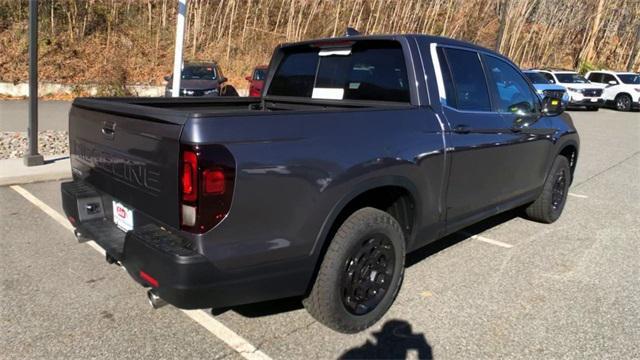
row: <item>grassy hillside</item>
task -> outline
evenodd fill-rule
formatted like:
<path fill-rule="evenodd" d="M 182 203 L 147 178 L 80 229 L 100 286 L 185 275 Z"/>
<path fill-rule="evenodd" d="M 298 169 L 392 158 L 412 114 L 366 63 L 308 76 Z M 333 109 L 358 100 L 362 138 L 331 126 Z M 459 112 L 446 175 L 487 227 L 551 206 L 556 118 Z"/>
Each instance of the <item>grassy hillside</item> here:
<path fill-rule="evenodd" d="M 524 67 L 541 66 L 572 68 L 605 67 L 623 70 L 627 67 L 640 70 L 640 0 L 433 0 L 429 1 L 411 0 L 189 0 L 185 55 L 186 59 L 217 60 L 231 82 L 242 87 L 246 84 L 243 79 L 254 65 L 268 62 L 274 46 L 279 43 L 341 34 L 348 25 L 366 34 L 385 33 L 423 33 L 447 36 L 474 42 L 493 49 L 499 41 L 499 50 Z M 69 83 L 97 83 L 114 92 L 126 83 L 161 84 L 163 76 L 171 71 L 177 0 L 40 0 L 40 72 L 42 80 Z M 0 80 L 16 82 L 27 80 L 28 46 L 28 2 L 24 0 L 0 0 Z"/>

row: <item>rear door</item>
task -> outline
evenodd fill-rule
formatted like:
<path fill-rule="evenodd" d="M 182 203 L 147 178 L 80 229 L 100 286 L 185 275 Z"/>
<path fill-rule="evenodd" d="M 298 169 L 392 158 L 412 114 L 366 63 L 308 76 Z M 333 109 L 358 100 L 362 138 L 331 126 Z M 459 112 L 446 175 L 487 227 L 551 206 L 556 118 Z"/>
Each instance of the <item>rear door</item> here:
<path fill-rule="evenodd" d="M 438 79 L 442 108 L 451 130 L 447 135 L 447 145 L 450 156 L 450 172 L 447 193 L 447 227 L 451 229 L 467 223 L 483 216 L 483 210 L 491 208 L 507 198 L 514 158 L 508 151 L 504 151 L 503 145 L 509 141 L 511 136 L 506 120 L 493 110 L 489 91 L 478 52 L 464 49 L 437 46 L 436 74 Z"/>
<path fill-rule="evenodd" d="M 148 115 L 135 115 L 116 114 L 94 108 L 87 104 L 79 106 L 75 103 L 70 112 L 69 128 L 71 164 L 74 178 L 81 179 L 110 196 L 117 202 L 134 211 L 134 225 L 138 225 L 144 218 L 152 218 L 174 227 L 179 225 L 178 171 L 180 150 L 179 141 L 182 124 L 155 119 L 149 115 L 158 109 L 147 109 L 141 112 Z M 119 109 L 126 109 L 127 105 L 114 101 L 110 106 Z M 105 210 L 110 214 L 112 203 L 104 203 Z"/>

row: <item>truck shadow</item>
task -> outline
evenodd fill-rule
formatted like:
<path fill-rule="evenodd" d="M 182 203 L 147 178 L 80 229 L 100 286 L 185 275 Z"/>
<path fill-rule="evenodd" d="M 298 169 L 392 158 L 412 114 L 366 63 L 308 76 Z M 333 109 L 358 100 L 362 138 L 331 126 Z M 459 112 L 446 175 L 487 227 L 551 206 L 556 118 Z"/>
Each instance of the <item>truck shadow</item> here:
<path fill-rule="evenodd" d="M 487 230 L 502 224 L 520 216 L 522 213 L 522 209 L 518 208 L 494 216 L 472 225 L 459 231 L 432 242 L 408 254 L 405 263 L 405 267 L 410 267 L 431 256 L 462 241 L 466 240 L 473 236 L 481 233 Z"/>
<path fill-rule="evenodd" d="M 371 333 L 376 341 L 374 343 L 368 338 L 363 345 L 347 350 L 337 359 L 406 359 L 409 352 L 415 352 L 418 359 L 433 359 L 432 349 L 423 333 L 413 333 L 411 324 L 404 320 L 393 319 L 385 322 L 380 331 Z"/>
<path fill-rule="evenodd" d="M 520 216 L 522 209 L 515 209 L 494 216 L 472 225 L 455 233 L 434 241 L 418 249 L 407 255 L 405 266 L 410 267 L 439 252 L 471 237 Z M 295 297 L 237 306 L 230 308 L 212 309 L 211 314 L 218 315 L 227 311 L 232 310 L 242 316 L 250 318 L 260 317 L 298 310 L 303 308 L 302 301 L 302 297 Z"/>

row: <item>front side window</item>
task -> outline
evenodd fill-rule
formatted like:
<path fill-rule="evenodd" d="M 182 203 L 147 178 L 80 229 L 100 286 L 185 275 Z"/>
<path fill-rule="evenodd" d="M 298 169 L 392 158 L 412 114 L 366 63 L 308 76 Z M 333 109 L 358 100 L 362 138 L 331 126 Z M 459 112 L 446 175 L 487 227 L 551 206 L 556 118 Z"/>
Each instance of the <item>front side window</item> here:
<path fill-rule="evenodd" d="M 484 56 L 485 62 L 489 73 L 491 90 L 496 96 L 497 100 L 497 110 L 500 112 L 507 112 L 524 114 L 528 114 L 536 112 L 537 97 L 532 91 L 526 81 L 516 69 L 506 62 L 493 56 Z"/>
<path fill-rule="evenodd" d="M 556 77 L 557 77 L 559 82 L 562 83 L 566 83 L 581 84 L 588 83 L 588 80 L 581 75 L 576 73 L 556 73 Z"/>
<path fill-rule="evenodd" d="M 588 80 L 595 83 L 602 83 L 603 81 L 603 74 L 601 73 L 590 73 L 588 77 Z"/>
<path fill-rule="evenodd" d="M 453 89 L 446 89 L 452 85 L 448 85 L 445 80 L 445 87 L 447 95 L 447 104 L 459 110 L 472 111 L 491 111 L 491 104 L 482 66 L 477 52 L 450 48 L 444 48 L 444 54 L 450 73 Z M 445 73 L 447 69 L 441 69 L 444 78 L 446 79 Z"/>
<path fill-rule="evenodd" d="M 549 82 L 550 83 L 556 83 L 556 81 L 551 73 L 543 72 L 539 73 L 546 78 Z"/>
<path fill-rule="evenodd" d="M 526 75 L 533 84 L 548 84 L 551 82 L 541 74 L 536 72 L 525 72 L 524 74 Z"/>
<path fill-rule="evenodd" d="M 609 74 L 603 74 L 603 78 L 602 83 L 608 84 L 612 81 L 616 82 L 614 83 L 618 83 L 618 82 L 613 75 Z"/>

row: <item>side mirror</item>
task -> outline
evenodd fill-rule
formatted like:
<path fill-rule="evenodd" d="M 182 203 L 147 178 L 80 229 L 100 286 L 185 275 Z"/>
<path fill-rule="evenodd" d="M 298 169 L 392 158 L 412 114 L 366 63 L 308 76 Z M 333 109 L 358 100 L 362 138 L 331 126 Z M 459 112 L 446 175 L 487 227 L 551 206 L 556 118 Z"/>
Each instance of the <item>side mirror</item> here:
<path fill-rule="evenodd" d="M 244 78 L 248 81 L 251 81 L 252 79 L 252 77 L 251 76 L 247 76 Z"/>
<path fill-rule="evenodd" d="M 170 75 L 166 75 L 165 77 L 164 75 L 164 80 L 168 82 L 171 81 L 171 77 Z"/>
<path fill-rule="evenodd" d="M 227 78 L 223 76 L 223 77 L 220 78 L 219 81 L 220 84 L 227 82 L 228 80 Z"/>
<path fill-rule="evenodd" d="M 542 114 L 545 116 L 555 116 L 560 115 L 564 111 L 564 107 L 561 99 L 552 97 L 545 96 L 542 100 Z"/>
<path fill-rule="evenodd" d="M 612 80 L 607 83 L 612 86 L 614 85 L 617 85 L 618 83 L 617 81 L 613 80 Z"/>

